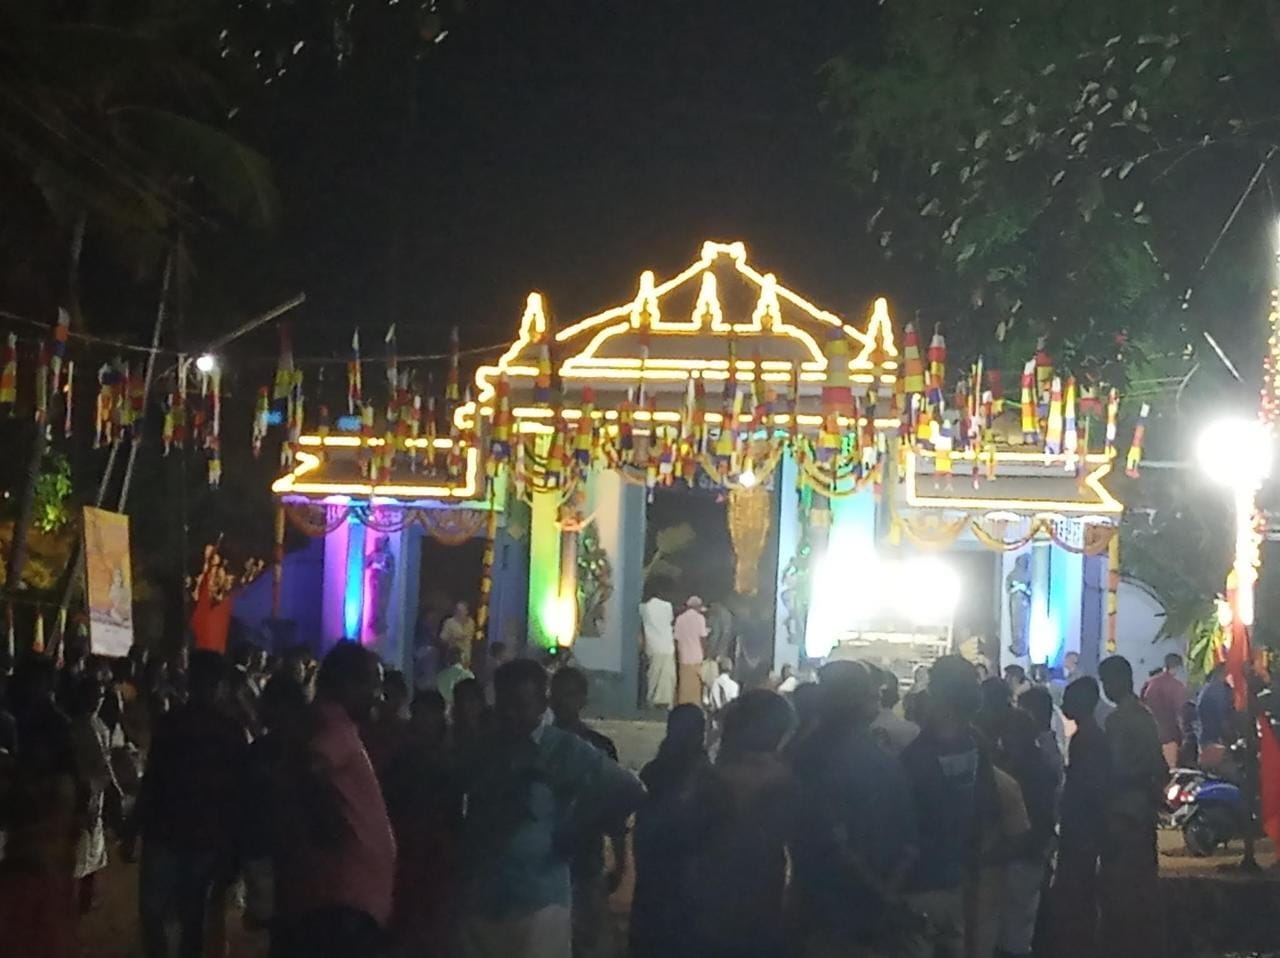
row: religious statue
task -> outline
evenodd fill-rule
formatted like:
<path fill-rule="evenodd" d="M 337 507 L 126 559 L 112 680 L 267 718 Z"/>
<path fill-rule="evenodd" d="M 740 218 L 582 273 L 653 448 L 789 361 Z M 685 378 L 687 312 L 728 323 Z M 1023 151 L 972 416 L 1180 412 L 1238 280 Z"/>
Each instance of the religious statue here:
<path fill-rule="evenodd" d="M 601 547 L 593 524 L 581 531 L 577 557 L 577 587 L 579 611 L 579 627 L 582 636 L 597 637 L 603 635 L 606 604 L 613 593 L 612 568 L 606 551 Z"/>
<path fill-rule="evenodd" d="M 808 613 L 810 580 L 809 571 L 811 551 L 807 543 L 803 542 L 783 572 L 781 598 L 785 613 L 784 623 L 789 644 L 804 647 Z"/>
<path fill-rule="evenodd" d="M 1031 605 L 1031 588 L 1030 555 L 1024 554 L 1017 558 L 1011 571 L 1006 579 L 1005 586 L 1008 602 L 1010 630 L 1010 641 L 1009 652 L 1016 657 L 1025 657 L 1028 650 L 1028 639 Z"/>
<path fill-rule="evenodd" d="M 385 536 L 379 539 L 374 549 L 365 560 L 365 568 L 372 595 L 370 595 L 372 615 L 370 626 L 374 635 L 380 637 L 385 636 L 388 631 L 388 613 L 396 568 L 396 560 L 391 548 L 390 537 Z"/>

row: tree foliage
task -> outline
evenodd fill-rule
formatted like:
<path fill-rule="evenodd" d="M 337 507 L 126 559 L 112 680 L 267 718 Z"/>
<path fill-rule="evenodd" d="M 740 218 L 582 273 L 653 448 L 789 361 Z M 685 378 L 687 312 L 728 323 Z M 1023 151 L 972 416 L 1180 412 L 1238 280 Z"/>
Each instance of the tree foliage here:
<path fill-rule="evenodd" d="M 1274 0 L 1207 0 L 1192 4 L 1153 0 L 994 0 L 889 2 L 880 5 L 878 53 L 850 52 L 827 65 L 829 104 L 845 132 L 851 176 L 875 204 L 867 224 L 887 256 L 917 264 L 947 320 L 956 317 L 974 340 L 1001 341 L 1018 363 L 1046 333 L 1056 353 L 1074 367 L 1106 367 L 1116 377 L 1135 350 L 1179 351 L 1217 310 L 1195 298 L 1239 258 L 1215 257 L 1224 223 L 1243 228 L 1232 212 L 1242 195 L 1244 219 L 1258 226 L 1280 137 L 1280 119 L 1273 94 L 1280 77 Z"/>

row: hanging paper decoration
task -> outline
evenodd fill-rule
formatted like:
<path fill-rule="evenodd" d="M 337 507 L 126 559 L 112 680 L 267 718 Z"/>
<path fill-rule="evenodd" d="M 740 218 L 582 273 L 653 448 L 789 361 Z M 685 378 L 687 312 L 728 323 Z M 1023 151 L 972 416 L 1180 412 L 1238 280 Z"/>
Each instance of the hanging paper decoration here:
<path fill-rule="evenodd" d="M 0 403 L 9 407 L 8 411 L 11 416 L 17 397 L 17 336 L 11 332 L 6 338 L 5 345 L 0 350 Z"/>
<path fill-rule="evenodd" d="M 841 328 L 833 327 L 828 330 L 825 353 L 827 363 L 826 378 L 822 391 L 822 402 L 824 413 L 850 414 L 852 405 L 852 397 L 848 353 L 848 341 Z"/>
<path fill-rule="evenodd" d="M 928 349 L 928 386 L 930 403 L 936 408 L 940 407 L 943 401 L 946 369 L 947 350 L 945 340 L 941 331 L 941 324 L 937 324 Z"/>
<path fill-rule="evenodd" d="M 287 403 L 293 386 L 294 361 L 290 331 L 287 322 L 281 322 L 279 326 L 279 354 L 273 389 L 271 397 L 273 403 Z"/>
<path fill-rule="evenodd" d="M 1065 385 L 1063 400 L 1063 452 L 1066 457 L 1066 471 L 1074 471 L 1078 464 L 1079 439 L 1077 427 L 1076 392 L 1077 386 L 1074 376 L 1068 376 Z"/>
<path fill-rule="evenodd" d="M 1047 338 L 1042 336 L 1037 340 L 1036 351 L 1034 355 L 1036 392 L 1038 401 L 1043 401 L 1046 397 L 1051 388 L 1054 372 L 1053 362 L 1047 350 Z"/>
<path fill-rule="evenodd" d="M 68 438 L 72 435 L 73 415 L 74 360 L 67 360 L 66 365 L 66 374 L 62 388 L 64 408 L 63 435 Z"/>
<path fill-rule="evenodd" d="M 582 390 L 581 415 L 578 421 L 574 444 L 574 450 L 573 457 L 578 466 L 585 468 L 590 465 L 592 458 L 592 448 L 594 425 L 594 390 L 588 386 Z"/>
<path fill-rule="evenodd" d="M 65 358 L 69 332 L 70 316 L 66 309 L 59 308 L 57 321 L 53 328 L 51 340 L 48 365 L 49 369 L 49 394 L 56 394 L 60 391 L 61 383 L 61 374 Z"/>
<path fill-rule="evenodd" d="M 1126 475 L 1132 478 L 1137 478 L 1141 475 L 1139 467 L 1142 457 L 1142 450 L 1145 434 L 1146 423 L 1149 413 L 1149 404 L 1142 403 L 1127 456 L 1126 463 Z"/>
<path fill-rule="evenodd" d="M 162 442 L 165 456 L 174 448 L 184 449 L 187 436 L 186 393 L 186 383 L 189 359 L 181 355 L 178 360 L 175 384 L 166 404 L 165 415 L 162 430 Z"/>
<path fill-rule="evenodd" d="M 1045 435 L 1045 454 L 1050 455 L 1057 455 L 1062 453 L 1063 431 L 1063 409 L 1061 380 L 1056 376 L 1051 379 Z"/>
<path fill-rule="evenodd" d="M 788 411 L 789 419 L 789 438 L 793 446 L 799 433 L 800 393 L 802 378 L 800 361 L 795 361 L 792 366 L 791 393 L 789 399 Z"/>
<path fill-rule="evenodd" d="M 546 485 L 551 488 L 558 488 L 565 482 L 565 456 L 563 434 L 563 424 L 557 415 L 547 457 L 545 471 Z"/>
<path fill-rule="evenodd" d="M 628 389 L 619 409 L 618 446 L 620 459 L 624 463 L 631 463 L 634 459 L 634 417 L 635 409 L 632 397 L 632 390 Z"/>
<path fill-rule="evenodd" d="M 255 457 L 259 456 L 269 428 L 271 399 L 269 388 L 264 386 L 259 388 L 255 410 L 252 429 L 252 450 Z"/>
<path fill-rule="evenodd" d="M 122 374 L 119 359 L 115 362 L 104 364 L 98 371 L 99 391 L 96 405 L 94 449 L 117 440 L 117 426 L 121 418 L 121 409 L 124 404 L 122 394 L 127 376 Z"/>
<path fill-rule="evenodd" d="M 908 323 L 904 331 L 903 354 L 903 374 L 902 381 L 905 394 L 910 395 L 923 393 L 925 389 L 924 367 L 921 359 L 918 336 L 914 324 Z"/>
<path fill-rule="evenodd" d="M 1035 362 L 1033 358 L 1025 364 L 1021 378 L 1021 426 L 1024 445 L 1034 445 L 1039 443 L 1040 439 L 1038 420 L 1037 398 L 1035 392 Z"/>
<path fill-rule="evenodd" d="M 398 371 L 397 341 L 396 334 L 396 325 L 394 321 L 389 327 L 385 335 L 384 340 L 386 351 L 386 376 L 388 391 L 388 401 L 389 407 L 394 405 L 400 385 Z"/>
<path fill-rule="evenodd" d="M 987 381 L 986 379 L 987 389 L 991 396 L 992 408 L 992 414 L 997 417 L 1003 412 L 1004 404 L 1004 394 L 1001 370 L 991 368 L 986 371 Z"/>
<path fill-rule="evenodd" d="M 507 375 L 503 373 L 499 378 L 496 388 L 492 430 L 491 434 L 489 471 L 491 475 L 495 474 L 497 465 L 509 459 L 511 447 L 511 423 L 510 388 Z M 589 422 L 585 408 L 583 420 Z M 584 406 L 588 400 L 584 394 Z"/>
<path fill-rule="evenodd" d="M 536 371 L 533 398 L 535 404 L 542 406 L 547 406 L 551 402 L 552 369 L 550 353 L 549 335 L 544 331 L 539 333 L 535 348 L 536 364 Z"/>
<path fill-rule="evenodd" d="M 123 425 L 129 429 L 131 441 L 137 443 L 141 441 L 145 417 L 146 399 L 145 381 L 143 373 L 126 366 L 126 387 L 125 391 L 126 399 L 123 409 Z"/>
<path fill-rule="evenodd" d="M 445 397 L 447 401 L 447 414 L 452 416 L 452 406 L 458 402 L 461 396 L 460 383 L 460 344 L 458 328 L 456 326 L 451 329 L 449 341 L 449 363 L 446 384 Z"/>
<path fill-rule="evenodd" d="M 362 364 L 360 352 L 360 340 L 358 326 L 353 332 L 351 343 L 352 355 L 348 362 L 347 373 L 347 395 L 348 415 L 353 416 L 358 414 L 362 405 L 363 386 L 362 381 Z"/>
<path fill-rule="evenodd" d="M 1118 390 L 1113 387 L 1109 391 L 1106 410 L 1105 449 L 1108 459 L 1114 458 L 1116 454 L 1116 447 L 1119 401 Z"/>
<path fill-rule="evenodd" d="M 35 399 L 34 410 L 36 422 L 44 423 L 47 414 L 49 401 L 49 348 L 47 344 L 41 342 L 38 352 L 35 382 Z"/>

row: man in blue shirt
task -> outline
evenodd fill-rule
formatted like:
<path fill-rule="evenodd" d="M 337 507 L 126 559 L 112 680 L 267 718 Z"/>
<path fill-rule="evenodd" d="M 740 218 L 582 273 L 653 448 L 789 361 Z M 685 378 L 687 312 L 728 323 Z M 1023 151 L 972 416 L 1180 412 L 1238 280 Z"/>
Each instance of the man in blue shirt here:
<path fill-rule="evenodd" d="M 570 860 L 584 829 L 603 820 L 625 818 L 643 799 L 644 789 L 636 778 L 578 736 L 542 722 L 548 703 L 548 678 L 544 667 L 528 659 L 505 663 L 494 676 L 498 729 L 489 740 L 479 743 L 462 770 L 464 798 L 463 858 L 459 958 L 570 958 L 572 953 Z"/>
<path fill-rule="evenodd" d="M 1197 731 L 1200 748 L 1200 764 L 1203 769 L 1213 769 L 1220 765 L 1226 756 L 1227 749 L 1234 737 L 1233 727 L 1235 719 L 1232 690 L 1225 680 L 1225 666 L 1219 662 L 1210 672 L 1197 700 Z"/>

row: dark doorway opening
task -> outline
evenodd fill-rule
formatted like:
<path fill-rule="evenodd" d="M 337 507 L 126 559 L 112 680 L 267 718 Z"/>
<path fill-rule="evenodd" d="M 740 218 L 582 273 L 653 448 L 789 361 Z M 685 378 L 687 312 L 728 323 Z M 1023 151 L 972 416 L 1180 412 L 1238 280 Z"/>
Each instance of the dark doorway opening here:
<path fill-rule="evenodd" d="M 484 539 L 476 537 L 456 545 L 445 544 L 430 536 L 424 536 L 422 542 L 420 572 L 419 607 L 417 635 L 438 635 L 441 622 L 450 615 L 455 604 L 461 601 L 466 602 L 474 616 L 479 598 L 479 585 L 483 569 Z"/>

